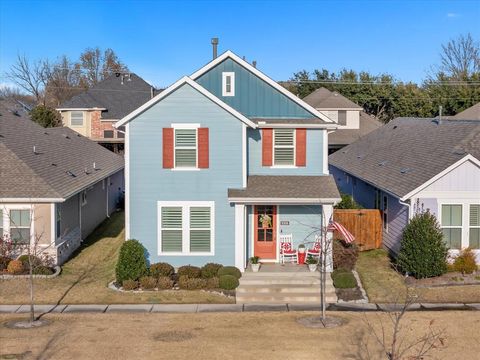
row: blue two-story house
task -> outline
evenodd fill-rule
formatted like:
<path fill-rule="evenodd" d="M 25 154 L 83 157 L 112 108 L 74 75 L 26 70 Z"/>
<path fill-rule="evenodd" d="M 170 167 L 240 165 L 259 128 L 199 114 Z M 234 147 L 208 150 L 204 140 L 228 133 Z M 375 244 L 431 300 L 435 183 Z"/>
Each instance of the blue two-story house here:
<path fill-rule="evenodd" d="M 334 204 L 340 200 L 339 192 L 328 170 L 328 130 L 337 127 L 334 122 L 295 96 L 247 62 L 228 50 L 188 77 L 184 77 L 117 123 L 116 127 L 125 126 L 126 198 L 126 238 L 136 238 L 144 244 L 151 262 L 165 261 L 177 266 L 186 264 L 199 265 L 212 262 L 238 266 L 243 272 L 250 257 L 256 255 L 264 262 L 279 262 L 279 240 L 281 234 L 292 234 L 294 245 L 315 240 L 313 235 L 332 214 Z"/>

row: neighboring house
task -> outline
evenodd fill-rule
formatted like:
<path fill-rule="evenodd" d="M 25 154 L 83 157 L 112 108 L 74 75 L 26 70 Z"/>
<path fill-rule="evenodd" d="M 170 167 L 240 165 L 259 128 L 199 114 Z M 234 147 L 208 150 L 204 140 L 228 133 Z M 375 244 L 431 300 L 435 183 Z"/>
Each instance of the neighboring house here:
<path fill-rule="evenodd" d="M 40 246 L 45 247 L 59 264 L 63 263 L 88 235 L 107 217 L 116 209 L 124 186 L 123 170 L 124 164 L 122 157 L 109 151 L 68 128 L 42 128 L 27 117 L 13 111 L 0 100 L 0 236 L 9 236 L 13 240 L 27 243 L 32 239 L 39 239 Z"/>
<path fill-rule="evenodd" d="M 470 120 L 466 121 L 410 118 L 397 118 L 386 125 L 339 151 L 329 156 L 330 168 L 340 190 L 353 196 L 356 201 L 367 208 L 377 208 L 383 211 L 383 244 L 394 254 L 398 253 L 403 229 L 418 209 L 417 202 L 420 208 L 428 209 L 436 215 L 444 233 L 445 240 L 454 255 L 459 249 L 471 247 L 477 255 L 477 261 L 480 261 L 480 121 Z"/>
<path fill-rule="evenodd" d="M 281 234 L 292 234 L 295 246 L 305 241 L 314 241 L 314 232 L 331 216 L 333 207 L 340 197 L 333 179 L 328 172 L 327 154 L 328 140 L 327 130 L 337 127 L 334 122 L 289 92 L 250 64 L 228 51 L 188 77 L 182 78 L 144 105 L 121 120 L 116 126 L 126 126 L 126 237 L 138 239 L 145 245 L 150 262 L 165 261 L 177 266 L 187 264 L 201 265 L 210 262 L 234 265 L 244 271 L 249 257 L 256 255 L 266 262 L 279 262 L 279 242 Z"/>
<path fill-rule="evenodd" d="M 457 114 L 453 116 L 448 117 L 449 119 L 474 120 L 480 120 L 480 103 L 478 103 L 474 105 Z"/>
<path fill-rule="evenodd" d="M 124 153 L 124 128 L 114 129 L 114 123 L 145 103 L 159 92 L 137 75 L 133 73 L 127 74 L 114 74 L 85 91 L 75 96 L 64 103 L 57 109 L 61 114 L 63 125 L 72 129 L 116 153 Z"/>
<path fill-rule="evenodd" d="M 337 123 L 338 127 L 336 131 L 329 133 L 329 154 L 330 154 L 355 141 L 383 125 L 377 120 L 363 111 L 363 108 L 337 92 L 333 92 L 323 87 L 314 91 L 310 94 L 306 96 L 303 100 L 321 113 L 327 116 Z"/>

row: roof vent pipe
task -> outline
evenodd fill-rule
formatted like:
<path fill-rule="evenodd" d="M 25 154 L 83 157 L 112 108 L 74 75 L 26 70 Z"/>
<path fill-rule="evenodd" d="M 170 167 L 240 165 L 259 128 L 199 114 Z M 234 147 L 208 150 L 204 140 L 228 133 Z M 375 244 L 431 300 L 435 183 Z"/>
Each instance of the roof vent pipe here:
<path fill-rule="evenodd" d="M 255 60 L 252 61 L 252 65 L 255 69 L 257 65 L 257 61 Z"/>
<path fill-rule="evenodd" d="M 440 104 L 439 109 L 439 125 L 441 124 L 442 120 L 442 112 L 443 108 Z"/>
<path fill-rule="evenodd" d="M 219 40 L 218 38 L 212 38 L 211 41 L 212 46 L 213 50 L 213 59 L 216 59 L 217 57 L 217 48 Z"/>

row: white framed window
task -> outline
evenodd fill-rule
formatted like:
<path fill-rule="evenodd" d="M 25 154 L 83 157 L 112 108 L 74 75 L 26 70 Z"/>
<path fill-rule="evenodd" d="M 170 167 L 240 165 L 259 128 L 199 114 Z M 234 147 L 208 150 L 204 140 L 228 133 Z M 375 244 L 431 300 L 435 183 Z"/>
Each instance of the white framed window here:
<path fill-rule="evenodd" d="M 84 112 L 80 111 L 72 111 L 71 114 L 71 126 L 84 126 Z"/>
<path fill-rule="evenodd" d="M 31 215 L 29 209 L 12 209 L 9 213 L 9 225 L 10 239 L 14 242 L 25 244 L 30 244 L 31 228 Z"/>
<path fill-rule="evenodd" d="M 181 201 L 167 201 L 163 202 L 158 202 L 158 251 L 159 255 L 188 255 L 192 256 L 201 255 L 214 255 L 214 202 L 196 201 L 187 202 Z"/>
<path fill-rule="evenodd" d="M 233 72 L 223 72 L 222 75 L 222 96 L 230 97 L 235 96 L 235 73 Z"/>
<path fill-rule="evenodd" d="M 469 247 L 473 249 L 480 249 L 480 204 L 470 204 L 469 212 Z"/>
<path fill-rule="evenodd" d="M 462 220 L 463 216 L 462 212 L 463 208 L 462 204 L 441 204 L 441 226 L 444 236 L 444 240 L 450 249 L 460 249 L 462 244 Z"/>
<path fill-rule="evenodd" d="M 85 206 L 87 203 L 87 191 L 85 190 L 81 192 L 81 206 Z"/>
<path fill-rule="evenodd" d="M 273 161 L 273 166 L 295 166 L 295 129 L 274 129 L 273 134 Z"/>
<path fill-rule="evenodd" d="M 388 233 L 388 196 L 384 194 L 383 199 L 382 209 L 383 221 L 383 226 L 384 230 Z"/>
<path fill-rule="evenodd" d="M 197 168 L 198 152 L 198 133 L 197 128 L 174 128 L 174 160 L 175 162 L 174 167 L 177 168 L 187 168 L 185 169 Z"/>

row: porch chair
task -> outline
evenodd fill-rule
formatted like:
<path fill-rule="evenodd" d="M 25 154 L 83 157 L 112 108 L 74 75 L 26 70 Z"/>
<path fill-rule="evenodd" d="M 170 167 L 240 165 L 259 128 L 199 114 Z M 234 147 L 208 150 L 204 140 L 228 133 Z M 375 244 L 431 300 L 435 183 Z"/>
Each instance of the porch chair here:
<path fill-rule="evenodd" d="M 293 238 L 293 234 L 283 234 L 281 235 L 280 236 L 280 251 L 281 263 L 283 264 L 287 261 L 298 263 L 298 253 L 296 249 L 294 249 L 292 242 Z"/>
<path fill-rule="evenodd" d="M 307 259 L 309 255 L 315 257 L 315 258 L 319 258 L 320 257 L 321 247 L 321 236 L 317 235 L 315 237 L 315 242 L 314 242 L 312 247 L 306 250 L 306 257 Z"/>

